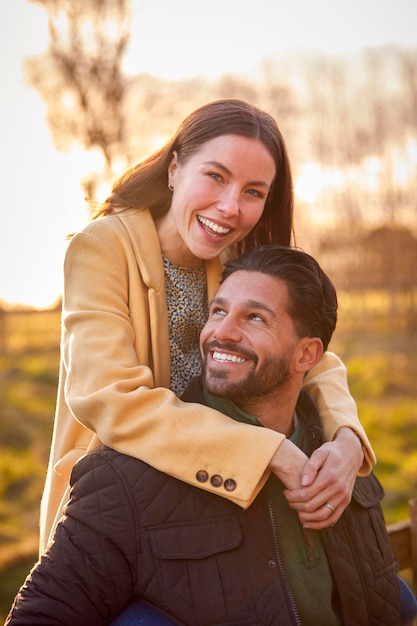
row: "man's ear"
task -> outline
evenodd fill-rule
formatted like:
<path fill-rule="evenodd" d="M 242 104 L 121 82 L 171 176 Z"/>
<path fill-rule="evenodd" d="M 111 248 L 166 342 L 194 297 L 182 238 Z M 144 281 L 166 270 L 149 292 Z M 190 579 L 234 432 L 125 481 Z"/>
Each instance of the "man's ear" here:
<path fill-rule="evenodd" d="M 322 341 L 317 337 L 304 337 L 299 342 L 297 348 L 294 366 L 297 372 L 307 372 L 315 365 L 322 355 L 324 351 Z"/>

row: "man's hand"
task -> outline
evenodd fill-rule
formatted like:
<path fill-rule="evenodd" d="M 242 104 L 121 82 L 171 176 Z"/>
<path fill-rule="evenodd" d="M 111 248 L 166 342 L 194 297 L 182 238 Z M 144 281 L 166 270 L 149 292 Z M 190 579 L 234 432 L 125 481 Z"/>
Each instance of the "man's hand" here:
<path fill-rule="evenodd" d="M 350 502 L 355 479 L 363 461 L 363 452 L 360 440 L 350 428 L 343 427 L 336 434 L 334 441 L 323 444 L 312 455 L 305 465 L 302 471 L 301 488 L 295 488 L 287 487 L 285 494 L 290 506 L 298 512 L 300 521 L 305 528 L 320 529 L 332 526 L 336 523 Z"/>
<path fill-rule="evenodd" d="M 284 439 L 270 462 L 269 468 L 281 481 L 288 490 L 299 490 L 302 484 L 302 476 L 306 466 L 308 459 L 307 455 L 303 452 L 293 443 L 289 439 Z M 312 477 L 314 478 L 315 470 L 313 470 Z"/>

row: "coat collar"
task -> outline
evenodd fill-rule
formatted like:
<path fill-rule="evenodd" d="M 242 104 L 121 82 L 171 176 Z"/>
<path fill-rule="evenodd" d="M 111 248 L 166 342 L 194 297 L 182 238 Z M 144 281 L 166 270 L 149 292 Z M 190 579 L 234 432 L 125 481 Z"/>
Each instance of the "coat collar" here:
<path fill-rule="evenodd" d="M 133 208 L 125 210 L 115 209 L 117 216 L 125 228 L 133 249 L 138 265 L 141 276 L 145 284 L 148 288 L 152 288 L 159 292 L 164 283 L 164 272 L 162 260 L 162 253 L 158 236 L 154 221 L 150 211 L 146 208 Z"/>
<path fill-rule="evenodd" d="M 162 258 L 162 252 L 154 220 L 148 208 L 134 208 L 125 210 L 115 209 L 116 214 L 125 228 L 133 249 L 143 281 L 148 288 L 153 288 L 156 292 L 160 292 L 164 284 L 165 279 Z M 205 262 L 207 279 L 208 298 L 210 302 L 217 290 L 222 269 L 222 264 L 219 257 Z"/>

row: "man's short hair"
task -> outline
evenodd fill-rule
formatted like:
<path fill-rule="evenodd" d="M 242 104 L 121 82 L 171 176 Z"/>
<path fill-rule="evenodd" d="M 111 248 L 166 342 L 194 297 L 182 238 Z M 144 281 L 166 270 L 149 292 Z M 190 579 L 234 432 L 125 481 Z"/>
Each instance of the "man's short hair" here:
<path fill-rule="evenodd" d="M 222 283 L 233 273 L 240 270 L 258 272 L 275 277 L 283 281 L 287 286 L 289 297 L 287 312 L 293 320 L 298 337 L 318 337 L 322 340 L 324 350 L 326 350 L 336 326 L 337 316 L 337 297 L 334 285 L 313 257 L 298 248 L 275 245 L 268 245 L 256 248 L 225 264 L 221 280 Z"/>

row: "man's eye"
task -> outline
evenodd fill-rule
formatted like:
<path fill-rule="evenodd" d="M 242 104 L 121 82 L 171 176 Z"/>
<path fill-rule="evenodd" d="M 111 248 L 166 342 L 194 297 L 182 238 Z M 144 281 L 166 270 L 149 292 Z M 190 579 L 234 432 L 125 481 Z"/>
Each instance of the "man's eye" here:
<path fill-rule="evenodd" d="M 264 321 L 264 319 L 261 315 L 257 314 L 254 313 L 249 316 L 250 319 L 256 321 Z"/>
<path fill-rule="evenodd" d="M 212 310 L 211 315 L 217 315 L 224 316 L 226 313 L 224 309 L 217 307 Z"/>

